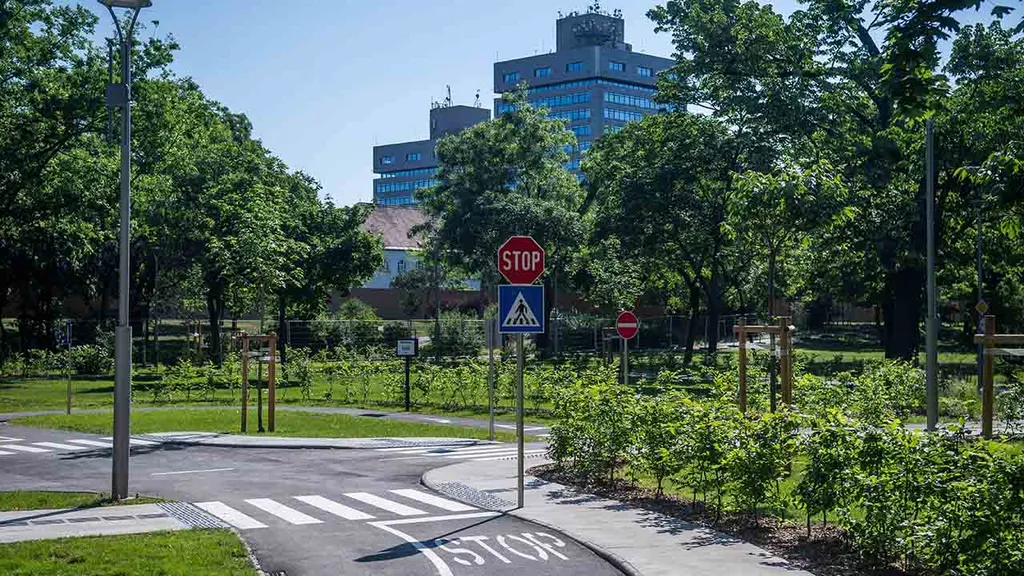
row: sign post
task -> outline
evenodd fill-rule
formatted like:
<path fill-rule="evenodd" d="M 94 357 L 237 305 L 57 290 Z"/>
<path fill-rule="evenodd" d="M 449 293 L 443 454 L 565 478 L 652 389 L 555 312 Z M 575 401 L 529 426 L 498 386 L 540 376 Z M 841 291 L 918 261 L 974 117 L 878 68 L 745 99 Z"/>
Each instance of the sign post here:
<path fill-rule="evenodd" d="M 489 440 L 494 442 L 495 436 L 495 407 L 494 403 L 495 385 L 495 377 L 494 350 L 498 345 L 501 336 L 498 332 L 498 319 L 490 319 L 485 321 L 486 340 L 488 351 L 489 366 L 488 383 L 489 419 Z"/>
<path fill-rule="evenodd" d="M 623 383 L 628 386 L 629 382 L 628 347 L 628 341 L 636 336 L 639 330 L 639 321 L 636 315 L 630 311 L 624 311 L 618 317 L 616 321 L 616 330 L 623 343 Z"/>
<path fill-rule="evenodd" d="M 405 365 L 404 369 L 405 383 L 404 389 L 405 393 L 405 412 L 411 412 L 411 397 L 410 374 L 411 359 L 418 353 L 418 340 L 414 338 L 410 339 L 399 339 L 397 342 L 397 356 L 405 358 Z"/>
<path fill-rule="evenodd" d="M 515 334 L 517 338 L 517 440 L 518 462 L 518 508 L 524 507 L 525 482 L 524 457 L 524 394 L 523 375 L 525 360 L 524 334 L 537 334 L 545 332 L 546 320 L 543 286 L 536 286 L 532 284 L 543 275 L 545 268 L 545 251 L 531 236 L 513 236 L 498 249 L 498 270 L 510 284 L 498 286 L 498 326 L 500 334 Z"/>

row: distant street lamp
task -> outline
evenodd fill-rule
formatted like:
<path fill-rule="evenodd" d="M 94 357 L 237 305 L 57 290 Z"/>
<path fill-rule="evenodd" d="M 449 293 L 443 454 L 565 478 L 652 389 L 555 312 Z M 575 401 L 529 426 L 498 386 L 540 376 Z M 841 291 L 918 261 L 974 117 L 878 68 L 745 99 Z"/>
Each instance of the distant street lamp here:
<path fill-rule="evenodd" d="M 130 197 L 131 129 L 131 80 L 130 61 L 134 28 L 141 9 L 152 5 L 151 0 L 98 0 L 108 9 L 116 29 L 121 52 L 121 82 L 109 84 L 106 93 L 108 108 L 118 107 L 122 108 L 121 177 L 120 209 L 118 325 L 115 334 L 115 381 L 113 431 L 112 498 L 119 499 L 128 497 L 131 378 L 132 331 L 129 316 L 130 242 L 130 225 L 131 203 Z M 114 8 L 131 10 L 131 19 L 126 30 L 122 30 L 121 24 L 115 13 Z"/>

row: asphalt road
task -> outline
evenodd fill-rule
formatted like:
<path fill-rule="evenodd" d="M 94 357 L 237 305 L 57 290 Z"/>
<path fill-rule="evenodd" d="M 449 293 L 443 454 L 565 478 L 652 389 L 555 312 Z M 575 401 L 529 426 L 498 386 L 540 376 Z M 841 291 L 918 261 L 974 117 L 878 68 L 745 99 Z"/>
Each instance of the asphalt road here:
<path fill-rule="evenodd" d="M 190 502 L 234 526 L 253 549 L 266 572 L 288 576 L 353 574 L 466 576 L 475 575 L 612 575 L 620 573 L 581 545 L 556 532 L 523 521 L 445 499 L 418 484 L 423 471 L 455 462 L 447 453 L 419 455 L 372 450 L 243 449 L 168 445 L 139 445 L 132 449 L 130 491 Z M 103 444 L 108 441 L 92 435 L 0 425 L 0 489 L 109 491 L 111 469 L 110 450 L 87 442 Z M 16 450 L 12 446 L 33 448 L 47 452 Z"/>

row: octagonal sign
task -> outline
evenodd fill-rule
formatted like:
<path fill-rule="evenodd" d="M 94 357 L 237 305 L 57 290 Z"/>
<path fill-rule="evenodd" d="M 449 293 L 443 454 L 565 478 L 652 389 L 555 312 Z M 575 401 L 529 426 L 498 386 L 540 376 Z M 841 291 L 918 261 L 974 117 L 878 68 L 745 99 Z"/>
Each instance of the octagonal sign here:
<path fill-rule="evenodd" d="M 498 269 L 502 276 L 511 284 L 533 284 L 545 271 L 545 253 L 542 247 L 530 236 L 512 236 L 498 249 Z"/>

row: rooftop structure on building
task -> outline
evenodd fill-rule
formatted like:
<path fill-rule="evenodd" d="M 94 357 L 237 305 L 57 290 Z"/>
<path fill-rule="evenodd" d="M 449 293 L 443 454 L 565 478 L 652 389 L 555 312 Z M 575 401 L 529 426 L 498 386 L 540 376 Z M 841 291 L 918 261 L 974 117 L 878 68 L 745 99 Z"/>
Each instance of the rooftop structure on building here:
<path fill-rule="evenodd" d="M 437 166 L 435 151 L 437 141 L 445 135 L 457 133 L 471 126 L 490 119 L 490 110 L 480 107 L 478 98 L 475 106 L 453 105 L 450 94 L 444 101 L 433 103 L 429 115 L 429 139 L 378 146 L 373 147 L 373 172 L 378 175 L 373 182 L 373 196 L 375 204 L 390 206 L 416 204 L 415 191 L 433 185 Z"/>
<path fill-rule="evenodd" d="M 527 100 L 533 105 L 549 109 L 549 117 L 565 119 L 569 129 L 576 134 L 578 144 L 570 152 L 571 160 L 566 166 L 580 176 L 579 164 L 582 153 L 589 148 L 593 140 L 606 133 L 618 131 L 625 124 L 668 108 L 653 101 L 658 74 L 674 64 L 673 60 L 632 51 L 632 45 L 625 42 L 625 23 L 619 12 L 608 13 L 592 8 L 587 12 L 560 16 L 556 23 L 556 50 L 550 53 L 494 63 L 494 90 L 498 95 L 514 91 L 522 82 L 527 85 Z M 510 111 L 510 106 L 498 98 L 495 102 L 496 116 Z"/>

